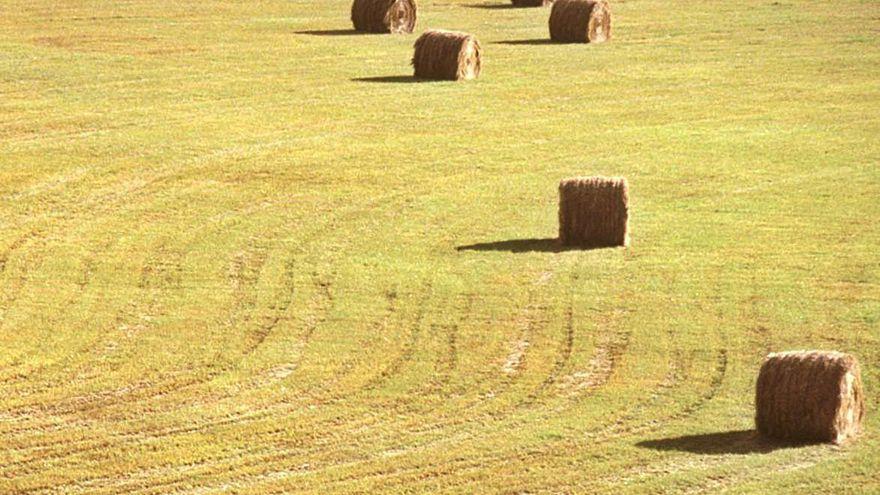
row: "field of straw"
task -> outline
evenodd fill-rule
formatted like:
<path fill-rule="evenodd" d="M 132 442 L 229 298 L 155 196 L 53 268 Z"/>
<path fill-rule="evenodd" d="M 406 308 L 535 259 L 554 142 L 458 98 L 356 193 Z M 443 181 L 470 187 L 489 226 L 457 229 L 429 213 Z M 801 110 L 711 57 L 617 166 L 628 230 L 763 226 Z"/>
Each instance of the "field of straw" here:
<path fill-rule="evenodd" d="M 349 0 L 174 1 L 168 0 L 4 0 L 0 6 L 0 494 L 553 493 L 878 493 L 880 481 L 880 3 L 862 0 L 826 3 L 795 0 L 613 0 L 613 38 L 602 44 L 550 44 L 547 7 L 513 8 L 509 0 L 421 0 L 413 34 L 378 35 L 353 32 Z M 826 348 L 855 354 L 861 365 L 867 412 L 862 435 L 844 446 L 771 444 L 754 436 L 755 380 L 768 352 Z M 630 247 L 580 250 L 556 244 L 559 180 L 582 175 L 628 178 Z M 482 47 L 482 73 L 466 83 L 413 79 L 413 42 L 428 28 L 473 33 Z"/>

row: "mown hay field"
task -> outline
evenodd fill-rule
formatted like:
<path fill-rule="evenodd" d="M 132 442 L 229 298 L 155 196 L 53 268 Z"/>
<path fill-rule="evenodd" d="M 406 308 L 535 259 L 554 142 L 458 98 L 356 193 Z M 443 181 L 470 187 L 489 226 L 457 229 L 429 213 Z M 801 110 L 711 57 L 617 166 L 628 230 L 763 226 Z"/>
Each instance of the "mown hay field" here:
<path fill-rule="evenodd" d="M 513 9 L 503 0 L 421 0 L 416 31 L 406 35 L 359 35 L 351 32 L 349 1 L 4 0 L 0 8 L 0 493 L 665 493 L 872 492 L 880 491 L 880 143 L 880 4 L 866 0 L 827 3 L 789 0 L 630 0 L 613 2 L 613 39 L 601 45 L 548 44 L 548 8 Z M 753 438 L 755 378 L 766 353 L 792 349 L 832 349 L 855 354 L 861 363 L 868 411 L 863 436 L 845 447 L 772 445 Z M 565 176 L 625 176 L 629 182 L 631 246 L 624 249 L 558 250 L 557 185 Z M 428 27 L 475 33 L 484 49 L 481 78 L 466 82 L 416 82 L 411 76 L 412 43 Z"/>

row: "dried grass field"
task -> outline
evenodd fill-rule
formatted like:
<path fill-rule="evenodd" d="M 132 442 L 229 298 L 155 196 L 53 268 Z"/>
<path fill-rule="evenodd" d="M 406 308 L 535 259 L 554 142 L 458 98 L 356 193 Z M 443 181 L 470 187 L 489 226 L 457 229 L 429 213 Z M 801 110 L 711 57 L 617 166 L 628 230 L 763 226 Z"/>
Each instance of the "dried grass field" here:
<path fill-rule="evenodd" d="M 880 477 L 880 3 L 874 0 L 613 1 L 613 40 L 597 45 L 548 44 L 547 8 L 513 9 L 506 0 L 420 0 L 416 32 L 405 35 L 358 35 L 351 31 L 348 0 L 203 0 L 4 0 L 0 5 L 0 494 L 524 493 L 879 493 Z M 754 384 L 765 354 L 790 349 L 833 349 L 854 353 L 861 361 L 869 411 L 863 436 L 850 446 L 782 446 L 754 438 Z M 577 175 L 626 176 L 630 186 L 632 245 L 625 249 L 559 250 L 555 246 L 558 180 Z M 474 32 L 483 47 L 482 74 L 470 82 L 418 82 L 411 77 L 412 43 L 428 27 Z"/>

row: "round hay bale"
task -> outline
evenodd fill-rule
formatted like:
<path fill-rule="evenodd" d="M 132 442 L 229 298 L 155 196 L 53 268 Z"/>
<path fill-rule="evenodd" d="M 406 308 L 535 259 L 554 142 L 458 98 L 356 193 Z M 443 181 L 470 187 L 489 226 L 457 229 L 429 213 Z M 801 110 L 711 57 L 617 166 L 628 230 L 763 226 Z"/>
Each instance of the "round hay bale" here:
<path fill-rule="evenodd" d="M 428 30 L 417 39 L 414 46 L 415 50 L 412 62 L 414 68 L 415 76 L 419 78 L 449 80 L 462 80 L 475 79 L 481 72 L 481 48 L 479 42 L 473 35 L 466 33 L 441 30 Z"/>
<path fill-rule="evenodd" d="M 559 240 L 563 246 L 594 247 L 626 246 L 628 242 L 628 184 L 626 178 L 588 177 L 577 177 L 561 180 L 559 187 Z"/>
<path fill-rule="evenodd" d="M 761 434 L 771 438 L 801 442 L 830 442 L 839 444 L 859 433 L 865 412 L 865 406 L 859 364 L 854 356 L 837 352 L 825 351 L 795 351 L 770 354 L 761 367 L 756 386 L 756 427 Z"/>
<path fill-rule="evenodd" d="M 603 42 L 611 38 L 611 13 L 609 3 L 605 0 L 556 0 L 553 4 L 549 21 L 550 36 L 553 41 L 571 43 L 598 43 Z"/>
<path fill-rule="evenodd" d="M 411 33 L 415 27 L 417 15 L 417 7 L 414 0 L 354 0 L 351 10 L 351 19 L 355 30 L 376 33 Z"/>
<path fill-rule="evenodd" d="M 541 7 L 546 6 L 552 4 L 554 0 L 511 0 L 513 6 L 518 7 Z"/>

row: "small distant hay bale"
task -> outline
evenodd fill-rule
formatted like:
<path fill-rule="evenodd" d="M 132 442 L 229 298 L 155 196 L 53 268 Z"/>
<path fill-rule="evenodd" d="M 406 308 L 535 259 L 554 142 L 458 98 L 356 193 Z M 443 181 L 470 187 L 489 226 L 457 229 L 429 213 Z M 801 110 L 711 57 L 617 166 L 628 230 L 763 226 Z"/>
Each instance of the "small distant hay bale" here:
<path fill-rule="evenodd" d="M 414 46 L 415 50 L 412 63 L 416 77 L 428 79 L 455 80 L 467 80 L 476 78 L 481 72 L 481 47 L 477 39 L 473 35 L 466 33 L 441 30 L 428 30 L 417 39 Z"/>
<path fill-rule="evenodd" d="M 414 0 L 354 0 L 351 10 L 351 19 L 355 30 L 376 33 L 411 33 L 415 27 L 417 15 L 417 7 Z"/>
<path fill-rule="evenodd" d="M 609 3 L 605 0 L 556 0 L 552 8 L 549 22 L 550 36 L 553 41 L 568 43 L 598 43 L 603 42 L 611 38 L 611 12 Z"/>
<path fill-rule="evenodd" d="M 829 442 L 839 444 L 859 433 L 865 412 L 865 404 L 858 361 L 854 356 L 837 352 L 825 351 L 795 351 L 770 354 L 761 367 L 756 386 L 756 426 L 759 432 L 766 437 L 797 442 Z"/>
<path fill-rule="evenodd" d="M 577 177 L 561 180 L 559 187 L 559 240 L 563 246 L 594 247 L 626 246 L 628 242 L 628 184 L 626 178 L 588 177 Z"/>
<path fill-rule="evenodd" d="M 541 7 L 546 6 L 552 4 L 554 0 L 511 0 L 513 6 L 518 7 Z"/>

